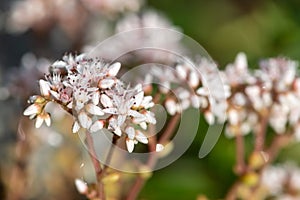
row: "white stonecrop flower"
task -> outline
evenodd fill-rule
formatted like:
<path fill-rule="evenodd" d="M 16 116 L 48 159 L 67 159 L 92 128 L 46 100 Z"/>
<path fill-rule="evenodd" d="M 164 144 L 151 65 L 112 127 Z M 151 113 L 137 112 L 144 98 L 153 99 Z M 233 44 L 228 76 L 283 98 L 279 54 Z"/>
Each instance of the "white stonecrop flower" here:
<path fill-rule="evenodd" d="M 263 188 L 268 190 L 267 191 L 269 192 L 270 196 L 275 196 L 279 198 L 277 199 L 286 199 L 282 197 L 291 195 L 288 199 L 299 199 L 300 185 L 299 187 L 300 181 L 300 170 L 298 166 L 293 163 L 285 163 L 283 164 L 278 164 L 274 166 L 269 166 L 263 169 L 262 174 L 261 184 Z M 293 191 L 290 194 L 289 191 Z"/>
<path fill-rule="evenodd" d="M 299 106 L 300 100 L 297 88 L 297 78 L 296 73 L 297 63 L 293 61 L 282 58 L 273 58 L 265 60 L 260 63 L 260 69 L 256 70 L 252 73 L 249 72 L 246 57 L 245 55 L 240 53 L 236 58 L 235 63 L 227 65 L 225 71 L 221 72 L 225 82 L 229 84 L 233 93 L 229 97 L 227 101 L 229 105 L 227 111 L 228 119 L 226 135 L 231 136 L 238 134 L 244 135 L 252 131 L 258 130 L 257 127 L 258 119 L 261 118 L 268 117 L 268 123 L 278 135 L 285 132 L 289 126 L 296 126 L 300 118 L 300 110 Z M 204 93 L 204 90 L 198 90 L 197 93 Z"/>
<path fill-rule="evenodd" d="M 156 120 L 151 112 L 145 109 L 151 108 L 154 104 L 149 97 L 145 97 L 141 85 L 137 85 L 134 89 L 124 89 L 120 83 L 116 83 L 115 93 L 114 90 L 101 95 L 101 103 L 105 108 L 102 110 L 104 113 L 112 115 L 112 117 L 109 121 L 109 126 L 115 134 L 120 135 L 124 126 L 125 122 L 129 120 L 129 123 L 140 124 L 143 128 L 147 128 L 147 123 L 155 124 Z"/>
<path fill-rule="evenodd" d="M 270 166 L 263 170 L 261 181 L 263 186 L 264 186 L 268 189 L 271 194 L 275 195 L 281 193 L 281 191 L 282 191 L 287 177 L 287 173 L 283 167 L 279 166 Z"/>

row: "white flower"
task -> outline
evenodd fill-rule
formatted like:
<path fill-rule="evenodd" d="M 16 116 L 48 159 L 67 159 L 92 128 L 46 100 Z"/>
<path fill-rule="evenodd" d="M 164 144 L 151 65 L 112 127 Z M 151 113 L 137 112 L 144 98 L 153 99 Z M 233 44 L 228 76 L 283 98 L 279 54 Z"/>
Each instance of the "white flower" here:
<path fill-rule="evenodd" d="M 270 166 L 263 170 L 261 181 L 264 186 L 268 189 L 271 194 L 275 195 L 281 193 L 287 177 L 287 174 L 283 167 L 277 166 Z"/>
<path fill-rule="evenodd" d="M 240 84 L 244 84 L 248 83 L 250 84 L 254 82 L 255 82 L 255 77 L 248 72 L 248 67 L 247 58 L 245 54 L 241 52 L 237 55 L 234 63 L 233 64 L 229 64 L 227 65 L 225 71 L 221 73 L 225 79 L 225 83 L 227 83 L 232 86 L 236 86 Z"/>

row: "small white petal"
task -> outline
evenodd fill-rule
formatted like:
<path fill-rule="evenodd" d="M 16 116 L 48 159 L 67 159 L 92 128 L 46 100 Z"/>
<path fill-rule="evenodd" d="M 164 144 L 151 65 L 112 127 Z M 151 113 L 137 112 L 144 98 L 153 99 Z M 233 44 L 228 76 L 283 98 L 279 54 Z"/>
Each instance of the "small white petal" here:
<path fill-rule="evenodd" d="M 260 90 L 259 86 L 255 85 L 256 86 L 249 86 L 245 88 L 245 93 L 251 98 L 255 98 L 260 96 Z"/>
<path fill-rule="evenodd" d="M 43 96 L 49 96 L 50 94 L 50 89 L 49 82 L 46 81 L 41 79 L 42 80 L 39 80 L 40 91 Z"/>
<path fill-rule="evenodd" d="M 295 67 L 289 67 L 282 76 L 282 80 L 284 81 L 286 85 L 290 85 L 293 81 L 295 77 L 296 72 Z"/>
<path fill-rule="evenodd" d="M 125 115 L 119 115 L 117 118 L 117 126 L 121 127 L 123 125 L 125 121 L 127 116 Z"/>
<path fill-rule="evenodd" d="M 80 54 L 75 57 L 75 61 L 78 62 L 83 61 L 81 60 L 85 59 L 86 55 L 83 53 L 81 54 Z"/>
<path fill-rule="evenodd" d="M 161 152 L 164 148 L 165 147 L 161 144 L 156 144 L 156 152 Z"/>
<path fill-rule="evenodd" d="M 245 122 L 246 123 L 244 123 L 240 126 L 241 132 L 244 136 L 245 135 L 247 134 L 251 131 L 251 127 L 250 124 Z"/>
<path fill-rule="evenodd" d="M 233 98 L 234 103 L 239 106 L 244 106 L 247 102 L 245 95 L 239 92 L 235 94 Z"/>
<path fill-rule="evenodd" d="M 212 113 L 208 111 L 204 113 L 204 116 L 208 124 L 211 125 L 215 122 L 215 119 Z"/>
<path fill-rule="evenodd" d="M 168 93 L 171 87 L 170 84 L 170 82 L 166 81 L 164 83 L 163 81 L 159 87 L 159 90 L 163 93 L 165 94 Z"/>
<path fill-rule="evenodd" d="M 228 112 L 228 119 L 230 123 L 230 124 L 235 125 L 237 125 L 239 121 L 239 116 L 237 111 L 233 109 L 230 109 Z"/>
<path fill-rule="evenodd" d="M 242 72 L 243 71 L 248 68 L 247 59 L 246 54 L 242 52 L 241 52 L 237 54 L 235 61 L 235 65 L 238 70 Z"/>
<path fill-rule="evenodd" d="M 203 96 L 208 96 L 209 95 L 209 91 L 208 88 L 204 87 L 201 87 L 197 89 L 196 93 Z"/>
<path fill-rule="evenodd" d="M 209 104 L 207 98 L 201 97 L 198 99 L 200 100 L 200 104 L 201 108 L 207 108 Z"/>
<path fill-rule="evenodd" d="M 178 92 L 178 97 L 181 99 L 185 99 L 189 98 L 190 94 L 190 92 L 188 90 L 182 89 Z"/>
<path fill-rule="evenodd" d="M 129 126 L 129 127 L 126 128 L 125 131 L 127 135 L 130 140 L 134 140 L 135 136 L 135 132 L 134 128 Z"/>
<path fill-rule="evenodd" d="M 128 115 L 133 117 L 136 118 L 140 118 L 140 119 L 144 118 L 145 121 L 145 116 L 137 111 L 133 110 L 129 110 L 128 113 Z"/>
<path fill-rule="evenodd" d="M 142 117 L 136 117 L 132 119 L 132 122 L 136 124 L 138 124 L 142 123 L 146 121 L 146 118 L 143 114 Z"/>
<path fill-rule="evenodd" d="M 72 127 L 72 131 L 73 133 L 77 133 L 79 131 L 80 127 L 79 123 L 76 121 L 75 121 Z"/>
<path fill-rule="evenodd" d="M 75 179 L 75 185 L 79 193 L 83 194 L 87 193 L 88 189 L 88 188 L 87 184 L 80 179 Z"/>
<path fill-rule="evenodd" d="M 138 124 L 140 125 L 140 127 L 145 130 L 147 129 L 147 125 L 146 122 L 142 122 Z"/>
<path fill-rule="evenodd" d="M 200 101 L 198 97 L 199 96 L 193 95 L 191 97 L 191 103 L 194 108 L 199 108 L 200 106 Z"/>
<path fill-rule="evenodd" d="M 165 103 L 165 108 L 166 106 L 167 112 L 171 115 L 175 115 L 176 111 L 176 104 L 174 100 L 172 99 L 167 99 Z"/>
<path fill-rule="evenodd" d="M 77 111 L 81 110 L 84 106 L 84 103 L 81 101 L 76 101 L 75 111 L 76 110 Z"/>
<path fill-rule="evenodd" d="M 34 115 L 30 115 L 29 118 L 31 120 L 35 118 L 36 116 L 36 114 L 32 114 Z"/>
<path fill-rule="evenodd" d="M 189 108 L 190 104 L 190 100 L 186 99 L 185 99 L 180 102 L 181 109 L 177 112 L 181 113 L 183 109 L 184 110 L 187 110 L 185 109 Z"/>
<path fill-rule="evenodd" d="M 137 130 L 136 133 L 135 137 L 136 139 L 137 140 L 142 143 L 145 144 L 149 143 L 148 142 L 148 139 L 147 138 L 141 131 Z"/>
<path fill-rule="evenodd" d="M 95 91 L 97 92 L 94 92 L 92 97 L 92 101 L 94 105 L 98 105 L 99 101 L 100 95 L 99 91 Z"/>
<path fill-rule="evenodd" d="M 265 105 L 266 106 L 271 106 L 273 102 L 272 97 L 270 93 L 263 93 L 262 98 Z"/>
<path fill-rule="evenodd" d="M 153 107 L 155 105 L 153 101 L 152 103 L 152 98 L 153 100 L 152 96 L 145 96 L 143 99 L 142 104 L 141 102 L 141 106 L 142 106 L 146 109 Z"/>
<path fill-rule="evenodd" d="M 51 95 L 55 98 L 58 99 L 59 99 L 60 95 L 56 92 L 52 90 L 50 90 Z"/>
<path fill-rule="evenodd" d="M 141 104 L 143 100 L 144 94 L 144 92 L 142 91 L 138 93 L 138 94 L 134 96 L 135 98 L 135 105 L 133 106 L 139 107 Z"/>
<path fill-rule="evenodd" d="M 70 102 L 67 106 L 67 108 L 72 109 L 73 107 L 73 102 Z"/>
<path fill-rule="evenodd" d="M 40 128 L 43 123 L 44 119 L 40 116 L 37 116 L 36 120 L 35 125 L 36 128 Z"/>
<path fill-rule="evenodd" d="M 197 73 L 192 71 L 189 76 L 189 85 L 193 88 L 197 87 L 199 84 L 199 77 Z"/>
<path fill-rule="evenodd" d="M 85 106 L 86 110 L 90 113 L 94 115 L 98 115 L 100 116 L 104 115 L 104 113 L 101 108 L 93 104 L 89 104 Z"/>
<path fill-rule="evenodd" d="M 180 78 L 185 79 L 187 78 L 187 71 L 185 67 L 183 65 L 179 64 L 177 66 L 176 64 L 176 69 L 177 73 Z"/>
<path fill-rule="evenodd" d="M 149 111 L 146 111 L 145 115 L 146 117 L 146 122 L 153 124 L 156 124 L 156 120 L 154 115 L 155 114 Z"/>
<path fill-rule="evenodd" d="M 24 110 L 23 115 L 27 116 L 34 115 L 40 112 L 41 108 L 40 106 L 36 104 L 33 104 L 31 105 Z"/>
<path fill-rule="evenodd" d="M 98 120 L 90 127 L 90 131 L 93 132 L 91 133 L 99 131 L 100 130 L 104 127 L 104 121 L 102 120 Z"/>
<path fill-rule="evenodd" d="M 109 68 L 108 75 L 111 76 L 116 76 L 118 73 L 121 67 L 121 63 L 117 62 L 109 66 Z"/>
<path fill-rule="evenodd" d="M 127 138 L 126 140 L 126 144 L 128 152 L 131 153 L 133 152 L 134 148 L 134 141 L 130 139 Z"/>
<path fill-rule="evenodd" d="M 48 116 L 45 116 L 44 120 L 47 126 L 49 127 L 51 124 L 51 119 L 49 114 L 46 115 Z"/>
<path fill-rule="evenodd" d="M 101 96 L 101 100 L 100 100 L 102 105 L 105 107 L 113 107 L 113 103 L 111 99 L 112 98 L 109 98 L 106 94 L 102 94 Z"/>
<path fill-rule="evenodd" d="M 183 109 L 184 108 L 180 105 L 182 104 L 177 103 L 175 106 L 176 110 L 176 113 L 182 113 Z"/>
<path fill-rule="evenodd" d="M 102 79 L 99 83 L 99 87 L 103 89 L 110 88 L 115 84 L 115 80 L 114 79 L 106 78 L 107 79 Z"/>
<path fill-rule="evenodd" d="M 83 128 L 89 128 L 91 126 L 92 122 L 91 118 L 89 117 L 88 116 L 85 112 L 81 112 L 78 116 L 78 119 L 80 123 Z"/>
<path fill-rule="evenodd" d="M 55 61 L 52 65 L 53 67 L 62 68 L 66 67 L 66 63 L 63 61 Z"/>
<path fill-rule="evenodd" d="M 115 108 L 108 108 L 101 110 L 105 113 L 112 114 L 117 114 L 117 111 L 119 111 Z"/>
<path fill-rule="evenodd" d="M 114 131 L 115 134 L 121 137 L 122 133 L 122 132 L 120 128 L 121 127 L 116 127 Z"/>

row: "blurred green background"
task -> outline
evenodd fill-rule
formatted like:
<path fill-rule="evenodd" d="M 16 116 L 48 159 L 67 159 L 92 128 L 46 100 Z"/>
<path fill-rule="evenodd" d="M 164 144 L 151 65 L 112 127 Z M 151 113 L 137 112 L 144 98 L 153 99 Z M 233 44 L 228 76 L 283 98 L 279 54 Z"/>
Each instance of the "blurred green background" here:
<path fill-rule="evenodd" d="M 236 54 L 240 51 L 244 51 L 248 56 L 251 63 L 255 63 L 258 59 L 268 57 L 283 55 L 299 60 L 300 32 L 300 11 L 300 2 L 296 0 L 281 1 L 277 0 L 272 1 L 268 0 L 264 1 L 256 0 L 219 0 L 215 1 L 179 0 L 174 1 L 170 0 L 159 1 L 149 0 L 149 5 L 161 11 L 170 18 L 175 25 L 182 27 L 183 32 L 197 41 L 208 51 L 213 58 L 223 66 L 233 60 Z"/>
<path fill-rule="evenodd" d="M 256 68 L 259 60 L 267 57 L 286 56 L 296 60 L 300 60 L 300 1 L 296 0 L 282 1 L 276 0 L 272 1 L 246 0 L 218 0 L 214 1 L 194 0 L 148 0 L 145 7 L 157 10 L 166 16 L 176 25 L 182 28 L 183 33 L 191 37 L 201 44 L 216 61 L 223 67 L 234 60 L 236 54 L 241 51 L 246 52 L 251 67 Z M 140 196 L 141 199 L 196 199 L 199 195 L 204 194 L 213 199 L 223 198 L 227 190 L 235 179 L 232 169 L 235 161 L 235 152 L 234 141 L 221 136 L 216 146 L 208 156 L 202 159 L 198 159 L 198 153 L 208 125 L 202 119 L 199 123 L 199 132 L 193 143 L 186 153 L 178 160 L 166 168 L 156 171 L 143 190 Z M 19 64 L 22 54 L 28 51 L 32 51 L 38 55 L 50 55 L 56 59 L 60 57 L 64 52 L 73 50 L 70 46 L 54 47 L 51 41 L 44 41 L 42 46 L 34 46 L 34 38 L 38 36 L 29 31 L 19 35 L 11 35 L 1 28 L 0 37 L 0 61 L 1 71 L 5 72 L 11 67 Z M 299 162 L 299 146 L 295 145 L 281 154 L 279 160 L 293 159 Z M 13 139 L 10 133 L 1 134 L 1 144 Z M 11 4 L 9 0 L 1 2 L 1 12 L 7 11 Z M 250 134 L 246 138 L 247 146 L 251 149 L 252 139 Z M 1 109 L 9 102 L 2 102 Z M 13 116 L 8 116 L 6 120 L 13 120 Z M 1 83 L 4 84 L 6 78 L 2 78 Z M 16 113 L 21 114 L 21 107 Z M 17 101 L 18 105 L 23 104 Z"/>

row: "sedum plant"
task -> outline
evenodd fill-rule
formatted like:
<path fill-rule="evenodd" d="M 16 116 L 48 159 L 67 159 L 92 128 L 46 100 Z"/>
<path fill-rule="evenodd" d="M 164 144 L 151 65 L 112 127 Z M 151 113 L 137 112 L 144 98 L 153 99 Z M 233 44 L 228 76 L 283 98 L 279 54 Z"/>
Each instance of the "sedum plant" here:
<path fill-rule="evenodd" d="M 130 85 L 117 77 L 122 65 L 118 62 L 112 63 L 99 59 L 89 58 L 84 55 L 66 55 L 60 60 L 53 63 L 49 68 L 49 72 L 44 79 L 39 80 L 40 94 L 29 97 L 30 105 L 25 109 L 24 114 L 35 120 L 35 127 L 39 128 L 44 122 L 49 127 L 51 123 L 50 115 L 47 111 L 47 103 L 54 102 L 62 106 L 65 111 L 73 116 L 74 122 L 72 128 L 74 134 L 84 129 L 85 138 L 94 166 L 97 179 L 96 185 L 87 184 L 83 179 L 75 179 L 77 190 L 91 199 L 101 199 L 110 198 L 103 180 L 112 179 L 118 179 L 123 173 L 110 167 L 109 161 L 118 154 L 110 153 L 105 163 L 98 159 L 93 140 L 92 134 L 104 134 L 101 130 L 108 130 L 112 135 L 111 143 L 121 148 L 125 148 L 128 153 L 139 152 L 140 148 L 136 150 L 135 146 L 139 143 L 145 144 L 149 152 L 163 152 L 169 148 L 180 120 L 180 115 L 190 107 L 196 108 L 202 113 L 210 125 L 222 120 L 222 112 L 227 114 L 225 133 L 228 138 L 234 138 L 236 142 L 236 163 L 234 170 L 238 178 L 229 190 L 225 199 L 251 199 L 251 195 L 258 199 L 279 195 L 268 181 L 268 177 L 272 175 L 280 167 L 271 167 L 278 153 L 284 147 L 299 139 L 300 115 L 299 105 L 300 101 L 300 79 L 297 74 L 297 62 L 283 58 L 270 58 L 260 62 L 260 69 L 249 70 L 245 53 L 239 53 L 234 63 L 227 65 L 220 73 L 224 84 L 222 88 L 226 101 L 222 101 L 218 97 L 217 87 L 211 92 L 202 74 L 209 75 L 211 67 L 215 65 L 203 58 L 196 64 L 188 59 L 182 62 L 177 62 L 170 68 L 161 68 L 154 66 L 144 78 L 136 77 L 137 81 Z M 136 199 L 145 181 L 151 176 L 145 175 L 153 170 L 158 158 L 162 156 L 158 154 L 149 158 L 145 165 L 140 163 L 138 167 L 147 171 L 141 170 L 131 188 L 124 192 L 126 199 Z M 158 117 L 152 109 L 158 104 L 166 109 L 168 116 L 166 127 L 157 134 L 154 132 Z M 244 138 L 249 133 L 253 134 L 254 140 L 250 155 L 245 153 Z M 283 180 L 279 179 L 281 193 L 286 192 L 285 196 L 299 194 L 289 194 L 289 190 L 284 190 Z M 286 169 L 296 173 L 298 167 L 294 166 Z M 274 134 L 268 137 L 268 126 Z M 214 109 L 212 105 L 222 104 Z M 189 87 L 184 87 L 181 83 L 185 83 Z M 287 179 L 289 175 L 281 175 Z"/>

